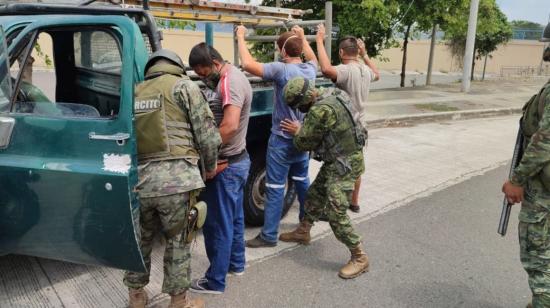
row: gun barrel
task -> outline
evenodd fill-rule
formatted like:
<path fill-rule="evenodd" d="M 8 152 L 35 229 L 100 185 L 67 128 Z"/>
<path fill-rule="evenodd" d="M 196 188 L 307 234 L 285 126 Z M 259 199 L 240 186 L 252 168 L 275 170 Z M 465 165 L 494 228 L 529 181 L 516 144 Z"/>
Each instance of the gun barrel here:
<path fill-rule="evenodd" d="M 499 224 L 497 233 L 498 232 L 501 236 L 505 236 L 507 231 L 507 228 L 509 220 L 512 204 L 508 202 L 506 198 L 505 198 L 503 202 L 503 203 Z"/>

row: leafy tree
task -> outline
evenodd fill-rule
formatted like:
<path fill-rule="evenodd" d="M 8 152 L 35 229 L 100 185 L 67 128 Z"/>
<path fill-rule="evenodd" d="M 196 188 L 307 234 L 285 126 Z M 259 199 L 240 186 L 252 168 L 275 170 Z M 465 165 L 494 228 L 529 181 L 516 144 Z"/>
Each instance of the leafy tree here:
<path fill-rule="evenodd" d="M 402 50 L 403 50 L 402 66 L 400 86 L 405 87 L 406 68 L 407 56 L 407 48 L 413 27 L 420 31 L 425 32 L 429 30 L 435 25 L 444 26 L 447 18 L 457 10 L 462 0 L 397 0 L 399 6 L 398 25 L 398 30 L 403 33 L 404 38 Z"/>
<path fill-rule="evenodd" d="M 474 52 L 475 57 L 473 59 L 471 80 L 473 76 L 475 60 L 489 55 L 496 50 L 499 45 L 508 42 L 512 36 L 512 29 L 506 18 L 494 0 L 481 0 L 479 5 L 477 29 L 476 34 Z M 451 50 L 452 54 L 462 62 L 464 54 L 467 34 L 469 10 L 469 0 L 463 0 L 459 8 L 456 13 L 449 16 L 447 22 L 445 29 L 445 38 L 448 39 L 448 44 Z"/>

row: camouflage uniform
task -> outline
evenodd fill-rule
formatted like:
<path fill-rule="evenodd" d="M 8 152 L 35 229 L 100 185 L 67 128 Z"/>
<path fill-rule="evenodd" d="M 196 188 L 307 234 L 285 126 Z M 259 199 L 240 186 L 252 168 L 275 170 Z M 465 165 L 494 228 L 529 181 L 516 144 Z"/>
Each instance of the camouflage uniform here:
<path fill-rule="evenodd" d="M 146 273 L 127 272 L 123 281 L 129 288 L 138 289 L 144 287 L 149 281 L 152 248 L 155 235 L 162 230 L 167 242 L 164 254 L 164 277 L 162 292 L 172 294 L 179 294 L 188 289 L 190 285 L 190 255 L 189 248 L 185 241 L 185 234 L 190 197 L 197 195 L 199 190 L 204 187 L 196 159 L 179 156 L 160 159 L 140 159 L 138 187 L 140 202 L 141 249 L 147 269 Z M 161 85 L 173 90 L 173 96 L 174 100 L 187 116 L 193 133 L 194 144 L 200 149 L 201 157 L 207 171 L 214 170 L 216 166 L 217 150 L 221 142 L 221 138 L 216 128 L 212 114 L 198 87 L 187 76 L 183 76 L 183 70 L 177 66 L 165 64 L 158 64 L 151 67 L 147 72 L 146 78 L 151 77 L 142 84 L 164 82 L 163 76 L 175 75 L 181 78 L 172 78 L 173 84 Z M 140 96 L 140 85 L 138 85 L 136 96 Z M 194 151 L 198 150 L 192 147 L 187 150 Z"/>
<path fill-rule="evenodd" d="M 322 159 L 324 162 L 316 178 L 308 190 L 305 205 L 305 220 L 312 224 L 322 218 L 327 219 L 337 239 L 351 249 L 356 247 L 361 243 L 361 238 L 354 230 L 347 212 L 355 182 L 365 170 L 362 149 L 362 145 L 352 144 L 345 144 L 342 149 L 346 154 L 334 161 Z M 294 145 L 301 151 L 319 151 L 327 143 L 326 138 L 330 132 L 352 132 L 354 126 L 341 103 L 350 101 L 349 97 L 342 91 L 334 89 L 326 89 L 307 114 L 303 124 L 298 133 L 294 138 Z M 348 102 L 348 108 L 353 108 Z M 342 117 L 338 115 L 347 115 Z M 340 143 L 344 140 L 338 140 Z"/>
<path fill-rule="evenodd" d="M 524 198 L 519 215 L 519 227 L 520 259 L 529 277 L 529 284 L 533 294 L 532 304 L 534 308 L 543 307 L 550 307 L 550 191 L 547 187 L 549 183 L 544 183 L 542 176 L 542 170 L 550 161 L 550 80 L 541 91 L 531 99 L 524 109 L 524 115 L 521 124 L 524 135 L 524 153 L 519 165 L 515 168 L 510 180 L 515 185 L 525 187 Z"/>
<path fill-rule="evenodd" d="M 522 264 L 528 275 L 528 279 L 532 294 L 532 303 L 527 306 L 537 308 L 550 307 L 550 158 L 550 79 L 538 93 L 529 100 L 523 108 L 523 116 L 520 123 L 524 139 L 522 146 L 523 150 L 523 155 L 518 165 L 513 171 L 510 177 L 511 184 L 524 187 L 523 201 L 519 215 L 519 227 L 520 257 Z M 550 42 L 550 23 L 548 23 L 544 30 L 541 42 Z M 543 53 L 543 61 L 550 62 L 550 46 L 547 46 Z"/>

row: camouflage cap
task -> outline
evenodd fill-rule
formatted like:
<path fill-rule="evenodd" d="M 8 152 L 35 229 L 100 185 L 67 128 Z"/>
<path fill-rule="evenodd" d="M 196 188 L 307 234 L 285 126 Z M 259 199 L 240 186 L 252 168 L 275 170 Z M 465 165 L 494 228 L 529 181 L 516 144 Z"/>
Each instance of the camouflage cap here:
<path fill-rule="evenodd" d="M 550 42 L 550 23 L 548 23 L 544 30 L 543 34 L 540 40 L 542 42 Z"/>
<path fill-rule="evenodd" d="M 284 94 L 284 99 L 288 106 L 292 108 L 298 108 L 302 105 L 307 105 L 310 101 L 313 94 L 314 86 L 314 82 L 308 80 L 302 77 L 295 77 L 288 81 L 283 90 Z"/>

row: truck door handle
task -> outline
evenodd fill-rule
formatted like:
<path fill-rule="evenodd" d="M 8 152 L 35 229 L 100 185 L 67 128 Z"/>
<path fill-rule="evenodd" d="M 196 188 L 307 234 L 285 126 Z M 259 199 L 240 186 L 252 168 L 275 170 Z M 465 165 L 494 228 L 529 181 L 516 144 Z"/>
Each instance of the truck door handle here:
<path fill-rule="evenodd" d="M 130 134 L 126 133 L 116 133 L 112 135 L 103 135 L 97 134 L 94 132 L 90 132 L 89 135 L 89 139 L 96 140 L 105 140 L 116 141 L 116 142 L 119 146 L 123 146 L 130 137 Z"/>
<path fill-rule="evenodd" d="M 7 148 L 10 142 L 11 137 L 15 123 L 15 119 L 14 118 L 4 117 L 0 117 L 0 149 L 4 149 Z"/>

